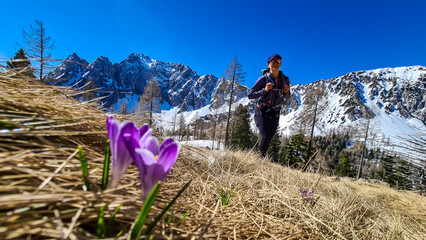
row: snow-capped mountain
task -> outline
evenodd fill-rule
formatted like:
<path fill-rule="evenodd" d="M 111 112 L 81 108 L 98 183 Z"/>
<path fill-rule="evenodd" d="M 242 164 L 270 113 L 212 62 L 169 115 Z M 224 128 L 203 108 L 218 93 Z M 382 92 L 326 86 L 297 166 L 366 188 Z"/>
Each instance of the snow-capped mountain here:
<path fill-rule="evenodd" d="M 307 117 L 309 108 L 307 99 L 314 97 L 322 108 L 317 117 L 316 134 L 323 134 L 327 131 L 347 127 L 365 126 L 370 118 L 371 128 L 381 137 L 402 137 L 414 134 L 426 134 L 426 68 L 422 66 L 413 66 L 409 67 L 386 68 L 364 71 L 351 72 L 343 76 L 325 80 L 320 80 L 311 84 L 291 86 L 291 96 L 288 106 L 282 110 L 280 121 L 281 134 L 288 135 L 294 134 L 301 119 Z M 174 121 L 177 112 L 182 112 L 187 122 L 191 123 L 198 118 L 216 113 L 226 113 L 228 107 L 226 103 L 229 98 L 227 91 L 228 84 L 224 78 L 219 79 L 213 75 L 198 76 L 190 67 L 177 63 L 164 62 L 152 59 L 145 55 L 133 53 L 120 63 L 111 63 L 107 57 L 99 57 L 93 63 L 89 63 L 74 53 L 67 58 L 57 69 L 49 74 L 52 84 L 67 86 L 75 85 L 80 88 L 89 83 L 90 87 L 100 89 L 97 97 L 105 96 L 103 100 L 105 108 L 117 110 L 123 101 L 127 101 L 130 110 L 137 102 L 148 80 L 154 77 L 159 81 L 163 98 L 167 103 L 168 107 L 163 109 L 158 115 L 164 122 L 163 128 L 169 128 L 170 123 Z M 254 103 L 246 98 L 248 87 L 239 84 L 235 95 L 240 103 L 253 109 Z M 323 93 L 318 95 L 313 89 L 321 85 Z M 252 128 L 256 129 L 252 120 Z"/>
<path fill-rule="evenodd" d="M 291 134 L 291 125 L 295 125 L 300 116 L 305 114 L 307 107 L 304 103 L 315 85 L 321 84 L 325 90 L 325 95 L 317 100 L 322 109 L 318 117 L 317 134 L 327 130 L 350 126 L 357 128 L 357 126 L 365 126 L 369 118 L 372 128 L 381 136 L 398 138 L 413 134 L 426 133 L 426 68 L 422 66 L 413 66 L 411 67 L 385 68 L 366 71 L 351 72 L 343 76 L 326 80 L 322 80 L 306 85 L 297 85 L 292 87 L 292 97 L 288 108 L 280 120 L 280 127 L 284 133 Z"/>
<path fill-rule="evenodd" d="M 394 138 L 405 137 L 415 134 L 426 134 L 426 68 L 422 66 L 413 66 L 411 67 L 385 68 L 375 70 L 352 72 L 340 77 L 324 80 L 320 80 L 311 84 L 291 86 L 291 96 L 288 106 L 282 110 L 279 129 L 283 135 L 291 135 L 297 132 L 300 128 L 296 127 L 302 118 L 308 117 L 306 99 L 317 93 L 312 90 L 318 85 L 322 86 L 324 93 L 316 97 L 321 110 L 318 114 L 315 135 L 322 135 L 326 132 L 333 129 L 337 130 L 342 128 L 351 127 L 355 129 L 366 126 L 370 118 L 370 132 L 381 138 Z M 211 109 L 207 106 L 195 111 L 182 112 L 187 122 L 195 121 L 194 116 L 200 117 L 211 114 Z M 168 122 L 172 122 L 176 109 L 163 112 L 160 117 Z M 238 102 L 253 109 L 254 103 L 246 98 L 243 98 Z M 227 112 L 227 106 L 223 105 L 217 112 L 221 113 Z M 256 130 L 253 119 L 252 128 Z"/>
<path fill-rule="evenodd" d="M 139 96 L 143 94 L 143 90 L 147 83 L 152 78 L 156 78 L 160 86 L 163 100 L 166 102 L 163 106 L 177 107 L 183 111 L 198 109 L 219 100 L 226 99 L 227 95 L 223 93 L 225 79 L 219 79 L 213 75 L 198 76 L 196 72 L 189 67 L 178 63 L 165 62 L 152 59 L 146 55 L 135 53 L 130 54 L 127 58 L 119 63 L 111 63 L 107 57 L 98 57 L 94 62 L 89 64 L 75 53 L 73 53 L 56 69 L 48 75 L 49 80 L 51 84 L 65 86 L 72 86 L 80 88 L 86 85 L 85 89 L 99 89 L 96 97 L 102 97 L 103 106 L 107 109 L 117 110 L 123 101 L 127 101 L 130 111 L 139 100 Z M 235 96 L 242 98 L 247 87 L 238 84 L 239 91 Z"/>

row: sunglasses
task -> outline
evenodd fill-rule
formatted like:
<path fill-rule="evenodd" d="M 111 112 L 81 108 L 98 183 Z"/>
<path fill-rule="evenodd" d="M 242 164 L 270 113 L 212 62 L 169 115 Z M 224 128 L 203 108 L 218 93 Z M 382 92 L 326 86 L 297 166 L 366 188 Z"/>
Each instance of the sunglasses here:
<path fill-rule="evenodd" d="M 281 64 L 281 60 L 279 59 L 274 60 L 270 61 L 270 63 L 272 63 Z"/>

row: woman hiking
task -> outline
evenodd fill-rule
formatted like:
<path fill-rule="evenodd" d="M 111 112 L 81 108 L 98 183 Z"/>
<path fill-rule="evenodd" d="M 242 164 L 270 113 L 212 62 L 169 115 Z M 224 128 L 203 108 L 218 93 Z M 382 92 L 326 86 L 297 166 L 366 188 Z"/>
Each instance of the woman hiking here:
<path fill-rule="evenodd" d="M 266 152 L 269 146 L 271 140 L 276 131 L 279 124 L 279 119 L 281 107 L 290 96 L 290 85 L 289 78 L 280 71 L 282 61 L 282 57 L 277 54 L 273 54 L 268 57 L 267 65 L 268 69 L 262 71 L 262 76 L 260 76 L 254 85 L 249 91 L 248 98 L 251 99 L 258 99 L 255 110 L 255 123 L 259 130 L 261 136 L 261 140 L 259 146 L 259 150 L 262 156 L 266 156 Z"/>

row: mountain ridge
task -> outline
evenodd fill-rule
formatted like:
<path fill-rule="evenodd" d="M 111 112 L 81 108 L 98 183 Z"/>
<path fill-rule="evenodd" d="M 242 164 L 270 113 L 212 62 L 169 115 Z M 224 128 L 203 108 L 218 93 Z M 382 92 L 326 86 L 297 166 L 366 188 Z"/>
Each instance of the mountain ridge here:
<path fill-rule="evenodd" d="M 225 80 L 218 78 L 212 74 L 200 76 L 188 66 L 178 63 L 165 62 L 153 59 L 146 55 L 138 53 L 132 53 L 124 60 L 118 63 L 111 63 L 109 59 L 103 56 L 96 58 L 94 62 L 89 63 L 74 52 L 57 68 L 47 76 L 51 85 L 72 86 L 79 88 L 91 82 L 91 87 L 100 89 L 96 97 L 104 97 L 103 103 L 106 109 L 117 110 L 123 101 L 133 101 L 131 108 L 135 105 L 134 101 L 139 101 L 132 95 L 141 95 L 146 84 L 151 78 L 155 77 L 159 83 L 163 99 L 172 107 L 178 107 L 184 111 L 200 108 L 217 100 L 218 96 L 211 94 L 220 93 L 216 88 Z M 243 91 L 247 90 L 247 87 L 238 84 L 237 88 Z M 244 95 L 236 93 L 236 97 L 240 99 Z M 226 98 L 228 94 L 224 94 L 221 98 Z M 132 94 L 126 96 L 123 92 Z"/>
<path fill-rule="evenodd" d="M 291 85 L 291 95 L 287 107 L 283 107 L 281 114 L 279 128 L 281 135 L 291 136 L 304 128 L 310 128 L 311 124 L 302 126 L 301 119 L 308 118 L 306 100 L 311 94 L 316 83 L 322 85 L 326 94 L 317 100 L 323 109 L 318 115 L 315 130 L 315 135 L 324 135 L 328 132 L 351 127 L 359 130 L 364 129 L 370 118 L 371 134 L 383 139 L 406 137 L 416 134 L 426 134 L 425 124 L 426 118 L 426 68 L 422 66 L 411 66 L 409 67 L 387 68 L 350 72 L 342 76 L 307 84 Z M 195 116 L 199 117 L 212 114 L 211 106 L 206 106 L 199 110 L 182 113 L 189 124 Z M 162 112 L 159 117 L 167 122 L 173 121 L 174 110 Z M 256 103 L 246 97 L 240 100 L 235 106 L 240 103 L 253 110 Z M 227 106 L 223 106 L 215 113 L 223 113 L 227 111 Z M 257 131 L 253 118 L 252 110 L 251 122 L 252 130 Z M 163 128 L 168 128 L 166 123 Z"/>
<path fill-rule="evenodd" d="M 404 134 L 424 130 L 426 119 L 426 67 L 418 65 L 414 66 L 391 68 L 380 68 L 369 70 L 354 71 L 341 76 L 306 84 L 291 85 L 292 94 L 287 106 L 283 108 L 281 115 L 280 128 L 283 134 L 292 134 L 300 118 L 306 114 L 307 107 L 305 103 L 306 98 L 312 95 L 313 88 L 316 84 L 320 84 L 325 92 L 325 96 L 318 100 L 323 106 L 324 110 L 319 116 L 316 133 L 343 126 L 358 124 L 370 119 L 379 123 L 383 129 L 389 128 L 384 125 L 385 118 L 394 127 L 403 123 L 406 130 Z M 196 116 L 201 117 L 212 113 L 214 106 L 223 105 L 230 99 L 226 91 L 228 83 L 226 79 L 217 77 L 211 74 L 200 76 L 188 66 L 182 64 L 159 61 L 139 53 L 132 53 L 124 60 L 119 63 L 111 63 L 107 57 L 99 57 L 90 64 L 74 52 L 54 71 L 49 74 L 52 84 L 67 86 L 75 85 L 78 89 L 93 80 L 92 88 L 101 88 L 96 97 L 105 97 L 104 107 L 117 111 L 123 100 L 127 102 L 130 109 L 136 105 L 146 83 L 150 78 L 155 77 L 159 82 L 163 98 L 169 105 L 170 109 L 163 109 L 162 119 L 170 119 L 166 115 L 176 111 L 184 112 L 188 123 L 195 120 L 188 116 Z M 253 110 L 254 102 L 247 99 L 248 86 L 238 85 L 236 93 L 237 100 Z M 389 130 L 381 130 L 384 132 L 388 135 Z M 227 107 L 222 106 L 224 113 Z M 253 123 L 252 128 L 256 129 Z"/>

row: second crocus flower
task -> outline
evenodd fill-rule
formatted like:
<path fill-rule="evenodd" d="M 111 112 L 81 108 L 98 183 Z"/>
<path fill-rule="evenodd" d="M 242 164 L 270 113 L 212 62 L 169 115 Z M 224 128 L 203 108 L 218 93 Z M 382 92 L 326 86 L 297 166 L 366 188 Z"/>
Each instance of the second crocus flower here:
<path fill-rule="evenodd" d="M 127 142 L 129 150 L 134 149 L 131 153 L 133 155 L 134 163 L 137 167 L 139 171 L 141 180 L 142 200 L 145 201 L 152 189 L 158 181 L 163 181 L 169 173 L 177 158 L 180 148 L 179 144 L 173 139 L 167 139 L 160 145 L 156 137 L 149 136 L 143 141 L 138 141 L 130 136 L 125 138 Z"/>
<path fill-rule="evenodd" d="M 147 138 L 151 136 L 151 131 L 148 125 L 146 125 L 138 129 L 133 122 L 126 122 L 121 123 L 116 119 L 112 116 L 108 116 L 107 121 L 107 128 L 108 136 L 110 140 L 111 158 L 111 175 L 110 188 L 114 188 L 118 186 L 119 181 L 126 171 L 129 166 L 133 161 L 133 157 L 126 145 L 127 144 L 125 138 L 130 136 L 138 141 L 142 144 Z"/>

